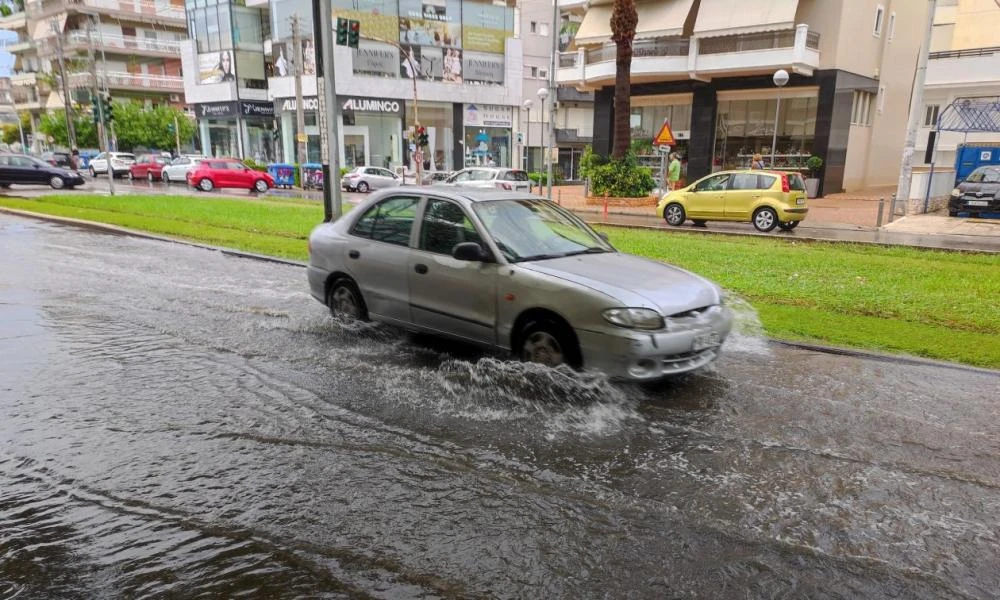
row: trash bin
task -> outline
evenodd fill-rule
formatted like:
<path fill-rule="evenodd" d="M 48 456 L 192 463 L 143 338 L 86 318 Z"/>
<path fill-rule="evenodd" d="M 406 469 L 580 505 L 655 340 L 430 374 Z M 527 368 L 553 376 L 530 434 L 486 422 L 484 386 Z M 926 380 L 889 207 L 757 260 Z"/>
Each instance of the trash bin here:
<path fill-rule="evenodd" d="M 295 182 L 295 165 L 284 163 L 275 163 L 267 165 L 267 172 L 273 179 L 276 187 L 290 188 L 294 186 Z"/>
<path fill-rule="evenodd" d="M 301 181 L 303 189 L 323 189 L 324 181 L 323 183 L 322 165 L 318 163 L 303 163 L 301 170 Z"/>

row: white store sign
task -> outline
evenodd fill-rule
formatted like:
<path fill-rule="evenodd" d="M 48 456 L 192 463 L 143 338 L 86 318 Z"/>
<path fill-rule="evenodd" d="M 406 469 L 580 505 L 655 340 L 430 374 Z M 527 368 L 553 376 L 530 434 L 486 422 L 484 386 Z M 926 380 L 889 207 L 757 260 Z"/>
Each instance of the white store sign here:
<path fill-rule="evenodd" d="M 512 107 L 500 105 L 470 104 L 464 104 L 464 125 L 468 127 L 512 127 L 513 121 L 513 116 Z"/>

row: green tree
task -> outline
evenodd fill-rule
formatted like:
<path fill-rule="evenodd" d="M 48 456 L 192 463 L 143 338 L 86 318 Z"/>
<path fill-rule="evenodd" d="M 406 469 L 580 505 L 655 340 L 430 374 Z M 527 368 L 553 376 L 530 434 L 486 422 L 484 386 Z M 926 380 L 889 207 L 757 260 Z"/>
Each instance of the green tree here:
<path fill-rule="evenodd" d="M 64 109 L 58 109 L 42 115 L 39 122 L 39 129 L 41 133 L 52 138 L 55 144 L 65 148 L 69 148 L 69 143 Z M 98 148 L 96 127 L 90 115 L 77 113 L 74 120 L 74 127 L 76 134 L 78 148 Z"/>
<path fill-rule="evenodd" d="M 192 138 L 196 128 L 194 122 L 176 107 L 164 106 L 148 109 L 139 102 L 131 101 L 114 104 L 114 121 L 118 147 L 123 150 L 133 150 L 138 148 L 168 150 L 172 150 L 176 147 L 174 134 L 171 130 L 176 119 L 182 143 Z"/>

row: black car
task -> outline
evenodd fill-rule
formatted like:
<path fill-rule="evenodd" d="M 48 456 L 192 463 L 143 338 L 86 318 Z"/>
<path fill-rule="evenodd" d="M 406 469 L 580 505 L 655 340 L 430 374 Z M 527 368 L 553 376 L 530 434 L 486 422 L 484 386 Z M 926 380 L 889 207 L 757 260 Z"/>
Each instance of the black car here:
<path fill-rule="evenodd" d="M 983 166 L 976 169 L 952 191 L 949 201 L 949 216 L 956 216 L 961 212 L 969 213 L 973 218 L 982 213 L 1000 213 L 1000 165 L 993 166 Z"/>
<path fill-rule="evenodd" d="M 49 185 L 54 189 L 70 188 L 85 183 L 82 175 L 75 170 L 54 166 L 40 159 L 24 154 L 0 154 L 0 187 L 7 188 L 12 184 L 30 184 Z"/>
<path fill-rule="evenodd" d="M 45 152 L 41 155 L 41 159 L 53 166 L 66 168 L 67 169 L 73 169 L 73 161 L 70 152 L 56 151 Z"/>

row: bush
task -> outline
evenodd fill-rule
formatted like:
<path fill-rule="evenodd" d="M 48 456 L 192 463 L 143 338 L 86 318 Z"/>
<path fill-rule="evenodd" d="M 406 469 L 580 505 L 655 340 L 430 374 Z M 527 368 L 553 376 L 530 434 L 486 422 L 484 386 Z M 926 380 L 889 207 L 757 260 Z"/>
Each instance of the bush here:
<path fill-rule="evenodd" d="M 813 154 L 806 162 L 806 165 L 809 171 L 811 177 L 818 177 L 820 169 L 822 168 L 824 162 L 822 158 Z"/>
<path fill-rule="evenodd" d="M 630 150 L 632 154 L 639 155 L 650 155 L 654 153 L 654 147 L 651 139 L 648 140 L 644 139 L 633 139 L 630 144 Z"/>
<path fill-rule="evenodd" d="M 252 158 L 248 158 L 242 161 L 244 165 L 256 171 L 267 172 L 267 166 L 265 163 L 256 161 Z"/>
<path fill-rule="evenodd" d="M 580 160 L 580 176 L 585 179 L 591 178 L 595 169 L 600 166 L 604 165 L 608 162 L 606 158 L 593 152 L 592 146 L 588 145 L 584 150 Z"/>
<path fill-rule="evenodd" d="M 610 197 L 638 198 L 648 196 L 655 186 L 655 182 L 649 169 L 638 165 L 634 156 L 630 154 L 626 158 L 595 167 L 590 171 L 591 187 L 591 194 L 602 197 L 606 192 Z"/>
<path fill-rule="evenodd" d="M 537 185 L 546 186 L 548 181 L 547 171 L 541 171 L 537 172 L 532 172 L 528 174 L 530 180 Z M 554 185 L 560 185 L 563 181 L 563 176 L 561 167 L 553 164 L 553 177 Z"/>
<path fill-rule="evenodd" d="M 347 173 L 351 171 L 351 168 L 347 167 L 341 167 L 340 170 L 340 177 L 343 178 Z"/>

